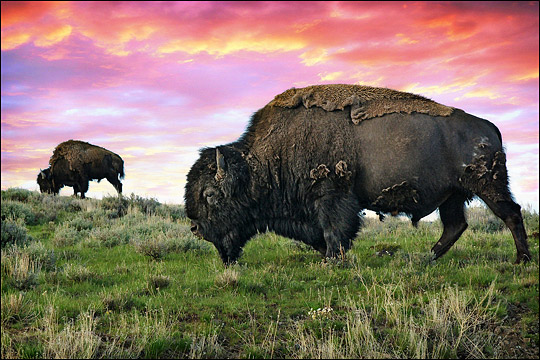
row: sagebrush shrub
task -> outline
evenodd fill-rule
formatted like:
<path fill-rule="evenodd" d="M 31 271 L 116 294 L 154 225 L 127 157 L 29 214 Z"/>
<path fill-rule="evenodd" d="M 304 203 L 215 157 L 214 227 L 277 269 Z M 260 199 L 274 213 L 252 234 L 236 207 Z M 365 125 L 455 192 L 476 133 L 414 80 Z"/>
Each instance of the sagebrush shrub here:
<path fill-rule="evenodd" d="M 39 195 L 37 192 L 32 192 L 32 191 L 20 188 L 10 188 L 6 190 L 1 190 L 1 199 L 4 200 L 10 200 L 22 202 L 25 202 L 34 197 L 34 194 Z"/>
<path fill-rule="evenodd" d="M 122 217 L 127 214 L 129 206 L 129 200 L 122 196 L 112 196 L 108 197 L 103 197 L 100 203 L 101 208 L 105 210 L 109 218 L 117 218 Z"/>
<path fill-rule="evenodd" d="M 131 240 L 131 242 L 137 252 L 138 252 L 155 260 L 160 260 L 169 253 L 169 247 L 166 241 L 161 237 L 151 237 L 146 239 L 142 238 L 135 238 Z"/>
<path fill-rule="evenodd" d="M 31 205 L 23 203 L 16 201 L 9 201 L 2 201 L 1 206 L 1 213 L 2 219 L 10 219 L 14 220 L 21 219 L 27 224 L 32 225 L 36 223 L 36 216 L 33 210 Z"/>
<path fill-rule="evenodd" d="M 53 244 L 58 247 L 62 247 L 69 246 L 73 245 L 79 242 L 79 241 L 89 232 L 85 230 L 79 231 L 75 228 L 69 225 L 69 223 L 65 223 L 58 226 L 55 232 L 53 239 Z"/>
<path fill-rule="evenodd" d="M 10 220 L 1 220 L 1 247 L 3 248 L 9 245 L 22 245 L 26 244 L 32 240 L 32 237 L 28 235 L 25 227 L 14 221 Z"/>
<path fill-rule="evenodd" d="M 96 278 L 96 274 L 85 266 L 76 264 L 69 263 L 64 266 L 64 274 L 67 279 L 74 282 L 81 282 L 89 280 Z"/>

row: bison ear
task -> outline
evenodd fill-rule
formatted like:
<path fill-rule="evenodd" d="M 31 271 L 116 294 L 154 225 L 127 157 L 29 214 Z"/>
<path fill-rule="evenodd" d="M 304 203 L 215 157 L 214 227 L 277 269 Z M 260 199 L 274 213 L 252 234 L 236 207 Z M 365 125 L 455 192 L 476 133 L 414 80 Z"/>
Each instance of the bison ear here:
<path fill-rule="evenodd" d="M 216 157 L 217 171 L 215 177 L 216 181 L 222 181 L 225 176 L 226 167 L 226 163 L 223 154 L 218 150 L 220 149 L 216 148 Z"/>

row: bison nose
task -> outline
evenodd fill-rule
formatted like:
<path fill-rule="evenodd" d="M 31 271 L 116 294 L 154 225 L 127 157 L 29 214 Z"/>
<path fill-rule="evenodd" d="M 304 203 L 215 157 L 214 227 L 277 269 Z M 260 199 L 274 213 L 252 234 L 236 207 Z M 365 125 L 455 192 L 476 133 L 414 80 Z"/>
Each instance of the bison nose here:
<path fill-rule="evenodd" d="M 192 221 L 191 224 L 191 228 L 190 228 L 192 233 L 196 234 L 198 229 L 198 225 Z"/>

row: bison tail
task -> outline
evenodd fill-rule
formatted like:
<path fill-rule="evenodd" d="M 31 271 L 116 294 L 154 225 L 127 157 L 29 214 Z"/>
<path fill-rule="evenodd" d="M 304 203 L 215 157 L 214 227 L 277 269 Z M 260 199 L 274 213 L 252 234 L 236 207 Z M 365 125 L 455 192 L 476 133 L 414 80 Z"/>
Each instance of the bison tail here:
<path fill-rule="evenodd" d="M 124 169 L 124 162 L 121 158 L 120 161 L 116 162 L 115 167 L 117 169 L 115 169 L 118 173 L 119 179 L 123 180 L 125 176 Z"/>
<path fill-rule="evenodd" d="M 123 161 L 119 172 L 119 178 L 123 180 L 125 176 L 123 164 Z"/>

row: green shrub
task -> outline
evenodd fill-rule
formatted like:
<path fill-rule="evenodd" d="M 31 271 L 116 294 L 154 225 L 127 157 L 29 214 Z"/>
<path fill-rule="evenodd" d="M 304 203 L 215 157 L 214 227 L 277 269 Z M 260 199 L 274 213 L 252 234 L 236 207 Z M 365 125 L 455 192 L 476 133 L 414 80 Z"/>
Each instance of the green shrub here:
<path fill-rule="evenodd" d="M 126 290 L 115 287 L 115 288 L 106 290 L 101 293 L 101 300 L 104 307 L 107 311 L 125 311 L 137 306 L 138 304 L 131 291 Z"/>
<path fill-rule="evenodd" d="M 484 207 L 478 207 L 469 207 L 466 212 L 466 218 L 469 225 L 468 229 L 475 231 L 482 232 L 493 233 L 498 232 L 503 230 L 507 227 L 502 220 L 495 215 L 488 209 Z"/>
<path fill-rule="evenodd" d="M 14 219 L 12 220 L 22 219 L 26 224 L 33 225 L 36 221 L 36 217 L 32 208 L 31 205 L 15 201 L 8 200 L 4 200 L 1 204 L 1 215 L 2 219 Z"/>
<path fill-rule="evenodd" d="M 522 214 L 524 222 L 525 227 L 527 231 L 530 235 L 534 233 L 538 234 L 539 230 L 539 214 L 535 212 L 532 208 L 528 208 L 522 209 Z"/>
<path fill-rule="evenodd" d="M 130 234 L 129 230 L 122 227 L 115 226 L 117 227 L 105 227 L 97 228 L 93 229 L 90 234 L 90 238 L 94 241 L 101 246 L 109 247 L 113 247 L 118 245 L 125 244 L 129 243 L 130 239 Z"/>
<path fill-rule="evenodd" d="M 150 238 L 135 238 L 131 240 L 131 242 L 136 251 L 155 260 L 159 260 L 169 253 L 169 247 L 167 241 L 162 238 L 164 237 L 152 237 Z"/>
<path fill-rule="evenodd" d="M 37 197 L 39 197 L 39 193 L 24 189 L 20 188 L 9 188 L 9 189 L 1 191 L 1 199 L 4 200 L 10 200 L 22 202 L 25 202 L 32 198 Z"/>
<path fill-rule="evenodd" d="M 69 246 L 73 245 L 79 242 L 82 238 L 88 234 L 87 230 L 78 231 L 75 227 L 70 226 L 69 223 L 65 223 L 58 226 L 55 232 L 53 239 L 53 244 L 58 247 L 62 247 Z"/>
<path fill-rule="evenodd" d="M 82 265 L 69 263 L 64 266 L 64 274 L 67 279 L 74 282 L 81 282 L 91 280 L 98 277 L 97 275 L 86 267 Z"/>
<path fill-rule="evenodd" d="M 112 196 L 108 197 L 103 197 L 100 203 L 101 208 L 105 210 L 109 218 L 117 218 L 122 217 L 127 214 L 129 206 L 129 200 L 122 196 Z"/>
<path fill-rule="evenodd" d="M 68 226 L 75 228 L 77 231 L 88 230 L 92 229 L 93 225 L 93 224 L 92 220 L 83 218 L 81 217 L 77 217 L 68 222 Z"/>
<path fill-rule="evenodd" d="M 132 193 L 129 200 L 131 206 L 140 210 L 143 214 L 150 215 L 156 214 L 157 209 L 162 205 L 155 199 L 153 198 L 146 199 L 148 198 L 143 198 L 139 196 Z"/>
<path fill-rule="evenodd" d="M 186 252 L 196 250 L 196 251 L 211 252 L 213 247 L 209 242 L 199 239 L 190 233 L 191 234 L 179 234 L 177 235 L 167 234 L 168 238 L 169 236 L 168 245 L 169 251 L 177 253 L 182 252 Z"/>
<path fill-rule="evenodd" d="M 156 215 L 158 215 L 162 217 L 170 217 L 172 221 L 176 221 L 183 218 L 186 218 L 185 210 L 183 206 L 179 205 L 167 205 L 163 204 L 156 210 Z"/>
<path fill-rule="evenodd" d="M 10 220 L 1 220 L 1 247 L 3 248 L 9 245 L 23 245 L 34 239 L 28 235 L 25 227 L 14 221 Z"/>
<path fill-rule="evenodd" d="M 46 271 L 51 271 L 55 269 L 56 263 L 56 255 L 53 249 L 47 249 L 43 243 L 39 241 L 34 241 L 30 243 L 30 244 L 20 250 L 27 253 L 32 261 L 39 265 L 40 269 Z"/>

